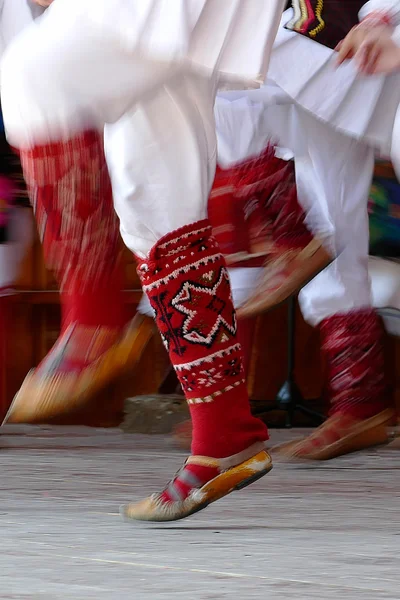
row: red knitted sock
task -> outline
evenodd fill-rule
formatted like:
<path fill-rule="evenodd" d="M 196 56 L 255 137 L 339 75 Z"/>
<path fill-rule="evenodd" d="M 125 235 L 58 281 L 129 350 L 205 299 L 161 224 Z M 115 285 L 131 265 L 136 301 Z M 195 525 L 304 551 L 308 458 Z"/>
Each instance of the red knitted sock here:
<path fill-rule="evenodd" d="M 123 297 L 123 267 L 119 258 L 120 243 L 118 223 L 113 206 L 112 191 L 104 154 L 103 139 L 97 132 L 88 131 L 68 141 L 49 144 L 21 151 L 20 156 L 25 178 L 34 208 L 39 232 L 41 236 L 47 266 L 54 271 L 60 286 L 62 306 L 62 335 L 42 365 L 50 364 L 60 370 L 66 370 L 80 368 L 94 360 L 112 344 L 128 319 L 128 315 Z"/>
<path fill-rule="evenodd" d="M 124 288 L 124 271 L 122 261 L 114 265 L 112 273 L 103 273 L 105 281 L 101 278 L 94 284 L 93 289 L 89 288 L 79 290 L 79 284 L 72 286 L 70 290 L 66 291 L 61 295 L 63 318 L 64 325 L 68 325 L 71 323 L 78 323 L 90 327 L 101 326 L 121 330 L 129 319 L 129 313 L 125 302 L 123 290 Z"/>
<path fill-rule="evenodd" d="M 234 165 L 227 169 L 218 168 L 209 201 L 208 212 L 215 236 L 230 265 L 259 266 L 263 264 L 262 255 L 270 255 L 279 254 L 288 250 L 298 250 L 306 247 L 313 239 L 312 234 L 305 225 L 305 214 L 298 201 L 293 164 L 275 157 L 275 147 L 269 146 L 259 155 Z"/>
<path fill-rule="evenodd" d="M 284 249 L 297 249 L 304 248 L 312 241 L 313 237 L 305 224 L 305 214 L 298 201 L 293 163 L 275 157 L 275 147 L 269 147 L 257 157 L 248 160 L 236 166 L 232 170 L 233 185 L 236 189 L 235 194 L 237 198 L 246 199 L 247 203 L 251 203 L 257 206 L 258 219 L 265 222 L 271 235 L 273 247 Z"/>
<path fill-rule="evenodd" d="M 327 375 L 331 406 L 331 410 L 333 414 L 340 412 L 356 419 L 367 419 L 388 408 L 388 396 L 385 381 L 385 371 L 383 345 L 383 329 L 380 319 L 374 310 L 369 308 L 342 314 L 338 314 L 324 320 L 320 326 L 322 342 L 322 347 L 326 354 L 328 369 Z"/>
<path fill-rule="evenodd" d="M 268 439 L 267 428 L 260 420 L 252 416 L 245 382 L 241 349 L 237 336 L 237 322 L 232 302 L 228 273 L 217 243 L 211 235 L 211 228 L 208 221 L 200 221 L 167 235 L 154 246 L 147 260 L 140 260 L 138 270 L 144 290 L 148 295 L 155 314 L 156 321 L 180 381 L 189 405 L 193 424 L 192 454 L 221 458 L 237 454 L 253 444 Z"/>

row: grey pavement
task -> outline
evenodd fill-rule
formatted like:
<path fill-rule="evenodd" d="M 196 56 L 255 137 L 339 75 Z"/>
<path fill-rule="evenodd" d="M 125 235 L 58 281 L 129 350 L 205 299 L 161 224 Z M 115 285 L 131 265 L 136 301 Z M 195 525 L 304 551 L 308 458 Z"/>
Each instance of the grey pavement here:
<path fill-rule="evenodd" d="M 2 500 L 0 508 L 0 599 L 75 600 L 176 600 L 264 599 L 273 600 L 395 600 L 400 598 L 400 448 L 396 445 L 319 464 L 276 465 L 270 475 L 242 492 L 234 494 L 185 521 L 169 525 L 125 524 L 119 518 L 118 505 L 128 500 L 136 500 L 161 488 L 182 463 L 184 455 L 173 447 L 169 437 L 129 435 L 119 431 L 82 428 L 5 427 L 0 434 L 0 457 Z M 293 436 L 294 432 L 272 432 L 273 442 Z"/>

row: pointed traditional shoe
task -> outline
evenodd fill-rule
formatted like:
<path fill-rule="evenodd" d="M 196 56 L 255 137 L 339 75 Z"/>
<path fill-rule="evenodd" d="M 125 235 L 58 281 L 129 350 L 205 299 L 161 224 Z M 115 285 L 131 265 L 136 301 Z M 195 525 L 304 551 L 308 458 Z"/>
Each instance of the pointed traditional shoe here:
<path fill-rule="evenodd" d="M 124 505 L 120 508 L 120 514 L 125 520 L 134 521 L 165 522 L 180 520 L 202 510 L 212 503 L 220 499 L 234 491 L 242 489 L 266 475 L 272 468 L 271 457 L 265 449 L 259 450 L 265 445 L 258 443 L 238 455 L 224 459 L 217 459 L 199 456 L 191 456 L 163 493 L 159 494 L 154 494 L 141 502 Z M 187 467 L 191 465 L 215 469 L 216 476 L 203 484 Z M 190 486 L 190 491 L 186 497 L 182 497 L 181 484 Z M 165 492 L 171 500 L 165 500 Z"/>
<path fill-rule="evenodd" d="M 3 423 L 42 423 L 73 412 L 81 407 L 94 395 L 136 365 L 148 343 L 154 334 L 154 323 L 152 319 L 137 314 L 120 337 L 95 360 L 79 370 L 60 371 L 57 364 L 53 365 L 53 369 L 34 369 L 27 376 L 15 398 L 5 418 Z"/>
<path fill-rule="evenodd" d="M 338 413 L 332 416 L 309 436 L 305 438 L 295 440 L 272 448 L 272 454 L 285 460 L 296 459 L 323 461 L 376 446 L 387 444 L 391 440 L 390 433 L 390 428 L 393 424 L 395 415 L 393 409 L 387 409 L 372 417 L 362 420 L 357 420 L 347 415 Z"/>
<path fill-rule="evenodd" d="M 238 318 L 249 318 L 270 310 L 279 305 L 298 292 L 312 279 L 331 263 L 332 258 L 318 239 L 312 239 L 305 248 L 297 250 L 289 250 L 278 255 L 276 259 L 270 258 L 264 267 L 259 284 L 252 295 L 237 311 Z"/>
<path fill-rule="evenodd" d="M 326 359 L 326 368 L 327 387 L 333 415 L 307 438 L 293 441 L 275 448 L 274 452 L 283 458 L 292 459 L 328 460 L 339 456 L 390 442 L 389 428 L 394 422 L 394 410 L 390 405 L 385 376 L 383 337 L 384 331 L 381 321 L 373 309 L 365 308 L 327 317 L 319 326 L 323 351 Z"/>

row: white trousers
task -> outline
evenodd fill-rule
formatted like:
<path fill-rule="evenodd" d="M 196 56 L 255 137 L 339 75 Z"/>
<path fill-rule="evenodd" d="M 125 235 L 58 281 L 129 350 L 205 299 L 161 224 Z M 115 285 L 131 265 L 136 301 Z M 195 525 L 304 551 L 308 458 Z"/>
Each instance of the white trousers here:
<path fill-rule="evenodd" d="M 336 313 L 345 313 L 351 310 L 372 306 L 372 295 L 368 269 L 369 239 L 368 202 L 374 167 L 374 149 L 338 132 L 306 113 L 301 113 L 299 120 L 304 148 L 295 158 L 296 177 L 299 201 L 305 211 L 310 210 L 309 224 L 314 233 L 321 236 L 327 243 L 337 258 L 322 272 L 318 275 L 300 292 L 299 299 L 304 318 L 312 325 L 316 325 L 326 318 Z M 311 213 L 313 206 L 319 209 Z"/>
<path fill-rule="evenodd" d="M 338 258 L 301 291 L 299 299 L 305 319 L 314 326 L 333 314 L 346 312 L 371 305 L 371 291 L 368 270 L 368 256 L 369 236 L 367 206 L 374 165 L 374 149 L 334 129 L 293 103 L 292 99 L 273 82 L 269 82 L 260 90 L 249 92 L 228 92 L 221 95 L 216 103 L 217 131 L 219 146 L 219 160 L 225 166 L 254 154 L 269 140 L 290 150 L 289 155 L 294 155 L 299 202 L 305 211 L 307 224 L 314 234 L 322 239 L 328 249 Z M 249 273 L 249 292 L 252 288 L 254 273 Z M 243 289 L 245 273 L 241 271 Z"/>
<path fill-rule="evenodd" d="M 128 248 L 137 255 L 144 257 L 158 240 L 166 234 L 188 224 L 206 218 L 209 193 L 214 179 L 216 162 L 216 141 L 213 109 L 215 94 L 215 87 L 212 81 L 193 76 L 178 78 L 166 85 L 151 99 L 139 105 L 116 123 L 105 127 L 105 145 L 107 161 L 113 186 L 114 205 L 120 220 L 122 237 Z"/>
<path fill-rule="evenodd" d="M 85 19 L 81 21 L 67 12 L 65 33 L 57 9 L 67 8 L 66 4 L 56 2 L 42 22 L 27 29 L 8 50 L 2 66 L 2 99 L 4 119 L 9 140 L 22 148 L 59 139 L 68 139 L 87 128 L 105 129 L 106 152 L 115 200 L 115 207 L 120 219 L 122 236 L 129 249 L 139 256 L 145 256 L 153 245 L 166 233 L 206 217 L 209 193 L 214 179 L 216 160 L 216 141 L 213 109 L 219 72 L 192 69 L 183 62 L 159 62 L 147 59 L 138 52 L 128 52 L 116 39 L 107 37 L 101 27 L 91 27 Z M 57 17 L 53 28 L 52 11 Z"/>

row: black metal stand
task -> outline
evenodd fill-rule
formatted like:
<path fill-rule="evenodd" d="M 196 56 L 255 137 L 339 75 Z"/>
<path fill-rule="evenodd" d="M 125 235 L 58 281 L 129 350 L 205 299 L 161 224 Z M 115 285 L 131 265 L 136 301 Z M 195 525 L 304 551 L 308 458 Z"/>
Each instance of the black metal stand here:
<path fill-rule="evenodd" d="M 318 425 L 322 423 L 325 419 L 323 415 L 313 410 L 306 405 L 302 394 L 295 381 L 294 375 L 295 371 L 295 346 L 296 324 L 296 299 L 294 296 L 288 300 L 288 374 L 285 382 L 280 389 L 276 397 L 276 405 L 274 409 L 282 410 L 286 412 L 286 427 L 290 429 L 293 425 L 294 416 L 296 412 L 300 412 L 310 417 Z"/>

